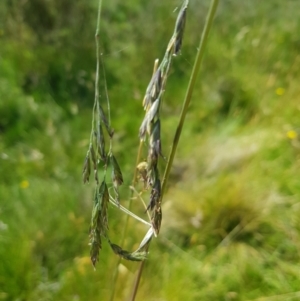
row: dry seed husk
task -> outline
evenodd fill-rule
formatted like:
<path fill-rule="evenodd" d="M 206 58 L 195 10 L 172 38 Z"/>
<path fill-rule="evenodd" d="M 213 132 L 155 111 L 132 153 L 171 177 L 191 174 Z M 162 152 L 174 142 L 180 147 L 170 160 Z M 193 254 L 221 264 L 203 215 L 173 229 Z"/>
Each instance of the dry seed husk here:
<path fill-rule="evenodd" d="M 160 101 L 160 100 L 158 97 L 153 103 L 150 109 L 147 113 L 146 115 L 148 122 L 149 125 L 150 123 L 157 115 L 159 107 Z"/>
<path fill-rule="evenodd" d="M 161 91 L 162 81 L 162 76 L 161 71 L 159 68 L 153 75 L 151 80 L 146 90 L 145 96 L 143 102 L 143 106 L 146 111 L 148 111 L 151 107 L 152 103 L 157 99 Z"/>
<path fill-rule="evenodd" d="M 160 69 L 157 69 L 155 73 L 154 73 L 150 82 L 147 88 L 143 103 L 144 108 L 147 112 L 150 109 L 154 101 L 158 98 L 159 94 L 161 91 L 162 80 L 161 71 Z"/>
<path fill-rule="evenodd" d="M 169 55 L 172 53 L 176 38 L 175 37 L 174 35 L 170 40 L 167 47 L 166 53 Z"/>
<path fill-rule="evenodd" d="M 138 175 L 138 179 L 143 181 L 144 183 L 144 185 L 147 181 L 147 175 L 148 163 L 144 161 L 142 162 L 140 162 L 137 166 Z"/>
<path fill-rule="evenodd" d="M 155 231 L 156 235 L 159 233 L 162 219 L 162 213 L 161 208 L 160 201 L 158 201 L 152 215 L 152 224 Z"/>
<path fill-rule="evenodd" d="M 141 140 L 144 140 L 146 135 L 146 132 L 150 133 L 151 131 L 151 123 L 156 116 L 158 116 L 158 112 L 159 108 L 160 100 L 158 97 L 153 103 L 148 111 L 145 116 L 139 131 L 139 135 Z"/>
<path fill-rule="evenodd" d="M 146 117 L 148 116 L 146 115 L 140 127 L 139 132 L 139 136 L 141 140 L 145 140 L 146 136 L 147 128 L 147 123 L 148 121 Z"/>

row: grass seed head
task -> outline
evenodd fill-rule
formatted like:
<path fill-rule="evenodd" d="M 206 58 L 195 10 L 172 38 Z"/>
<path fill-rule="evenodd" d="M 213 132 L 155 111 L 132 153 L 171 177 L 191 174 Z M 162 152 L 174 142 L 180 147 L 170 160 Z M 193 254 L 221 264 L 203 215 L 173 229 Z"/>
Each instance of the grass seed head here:
<path fill-rule="evenodd" d="M 119 187 L 120 186 L 123 184 L 123 176 L 119 165 L 114 155 L 111 154 L 110 158 L 110 162 L 112 167 L 112 171 L 111 178 L 112 176 L 113 187 L 115 194 L 116 201 L 119 203 L 120 202 Z"/>
<path fill-rule="evenodd" d="M 147 211 L 150 210 L 152 211 L 157 204 L 160 199 L 161 195 L 161 182 L 159 178 L 156 178 L 156 179 L 152 188 L 150 196 L 150 200 L 149 204 L 147 208 Z"/>
<path fill-rule="evenodd" d="M 149 143 L 148 158 L 148 168 L 152 168 L 152 167 L 157 165 L 157 163 L 159 155 L 163 157 L 161 149 L 161 145 L 160 126 L 160 119 L 157 119 L 152 125 L 150 139 Z"/>
<path fill-rule="evenodd" d="M 96 229 L 100 214 L 100 207 L 98 203 L 96 205 L 95 203 L 92 213 L 92 215 L 90 229 Z"/>
<path fill-rule="evenodd" d="M 107 158 L 106 152 L 105 149 L 105 140 L 103 130 L 101 123 L 99 123 L 98 128 L 98 130 L 96 134 L 97 142 L 97 146 L 98 154 L 103 162 L 106 162 Z"/>
<path fill-rule="evenodd" d="M 82 175 L 83 177 L 83 183 L 89 182 L 90 172 L 91 172 L 90 161 L 90 156 L 89 153 L 86 157 L 84 162 Z"/>
<path fill-rule="evenodd" d="M 90 256 L 93 266 L 95 267 L 99 259 L 99 253 L 102 247 L 101 238 L 100 233 L 95 229 L 96 230 L 91 230 L 90 235 Z"/>
<path fill-rule="evenodd" d="M 99 257 L 99 253 L 102 247 L 101 239 L 101 235 L 107 238 L 108 226 L 108 212 L 109 194 L 107 185 L 105 181 L 103 181 L 100 186 L 96 189 L 95 193 L 94 202 L 94 207 L 92 213 L 90 228 L 90 254 L 91 260 L 95 268 L 95 266 Z"/>
<path fill-rule="evenodd" d="M 99 183 L 98 174 L 97 164 L 98 165 L 96 154 L 93 146 L 91 143 L 89 151 L 90 152 L 93 165 L 94 173 L 94 177 L 97 184 Z"/>
<path fill-rule="evenodd" d="M 105 181 L 103 181 L 99 189 L 99 197 L 101 206 L 100 210 L 101 210 L 100 214 L 101 212 L 100 219 L 101 217 L 100 223 L 101 229 L 100 233 L 105 236 L 107 235 L 108 227 L 108 212 L 109 194 L 107 185 Z"/>
<path fill-rule="evenodd" d="M 159 107 L 160 103 L 160 99 L 158 97 L 152 104 L 150 109 L 148 110 L 140 127 L 139 134 L 141 140 L 145 140 L 146 136 L 146 134 L 147 132 L 150 136 L 151 130 L 151 123 L 155 117 L 158 117 Z"/>
<path fill-rule="evenodd" d="M 162 218 L 162 213 L 160 201 L 158 201 L 154 209 L 152 216 L 152 224 L 156 234 L 156 236 L 158 235 L 160 230 Z"/>
<path fill-rule="evenodd" d="M 181 49 L 184 32 L 185 25 L 186 21 L 186 16 L 187 6 L 183 6 L 178 15 L 175 27 L 175 37 L 174 50 L 174 54 L 175 56 L 179 53 Z"/>
<path fill-rule="evenodd" d="M 148 111 L 153 103 L 158 97 L 161 91 L 162 81 L 162 75 L 160 67 L 159 69 L 157 69 L 153 75 L 149 84 L 146 90 L 145 96 L 143 102 L 143 106 L 146 112 L 147 111 Z"/>
<path fill-rule="evenodd" d="M 108 134 L 112 139 L 114 132 L 114 131 L 115 130 L 111 129 L 109 122 L 104 112 L 102 106 L 101 108 L 101 104 L 99 107 L 100 115 L 100 119 L 105 126 L 106 129 Z"/>
<path fill-rule="evenodd" d="M 147 254 L 148 253 L 144 251 L 132 252 L 131 252 L 124 250 L 119 246 L 115 244 L 110 242 L 110 245 L 115 254 L 116 254 L 124 259 L 131 261 L 142 261 L 146 259 Z"/>
<path fill-rule="evenodd" d="M 121 186 L 123 183 L 123 176 L 119 165 L 114 155 L 111 155 L 110 160 L 112 167 L 112 180 L 114 184 L 114 186 Z"/>

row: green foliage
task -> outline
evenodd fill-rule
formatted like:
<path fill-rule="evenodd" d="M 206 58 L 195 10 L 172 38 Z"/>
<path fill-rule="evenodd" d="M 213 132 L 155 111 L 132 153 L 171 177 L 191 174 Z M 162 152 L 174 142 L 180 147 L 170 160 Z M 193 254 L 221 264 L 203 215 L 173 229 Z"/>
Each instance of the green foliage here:
<path fill-rule="evenodd" d="M 255 1 L 222 1 L 209 41 L 197 87 L 182 135 L 170 182 L 163 206 L 163 221 L 159 238 L 153 240 L 138 298 L 142 300 L 253 300 L 259 298 L 266 300 L 297 300 L 299 293 L 300 206 L 299 161 L 300 148 L 299 87 L 299 38 L 300 24 L 298 16 L 300 5 L 298 1 Z M 0 300 L 107 300 L 110 295 L 112 273 L 116 259 L 111 254 L 110 246 L 104 242 L 96 272 L 90 263 L 88 241 L 92 195 L 91 188 L 81 185 L 81 173 L 84 156 L 88 148 L 94 90 L 95 56 L 94 33 L 97 12 L 96 1 L 1 1 L 0 6 L 0 170 L 2 177 L 0 188 Z M 131 181 L 138 142 L 139 127 L 143 118 L 142 98 L 147 87 L 156 53 L 162 55 L 176 19 L 177 12 L 172 13 L 179 1 L 104 1 L 100 38 L 109 96 L 111 101 L 114 136 L 114 150 L 124 178 L 121 197 Z M 190 3 L 181 57 L 175 60 L 162 107 L 162 152 L 167 155 L 177 121 L 180 104 L 183 98 L 207 8 L 208 1 Z M 129 295 L 136 263 L 124 263 L 121 268 L 115 300 L 123 300 Z M 119 241 L 124 218 L 116 209 L 110 208 L 108 213 L 114 217 L 109 229 L 112 241 Z M 130 237 L 124 242 L 132 250 L 145 229 L 130 222 Z M 105 97 L 103 70 L 101 70 L 100 97 Z"/>

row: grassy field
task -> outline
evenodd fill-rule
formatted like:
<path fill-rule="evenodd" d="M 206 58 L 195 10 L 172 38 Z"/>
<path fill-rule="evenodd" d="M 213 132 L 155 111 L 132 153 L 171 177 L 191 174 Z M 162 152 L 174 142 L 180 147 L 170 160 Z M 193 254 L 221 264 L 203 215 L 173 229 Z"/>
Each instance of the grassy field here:
<path fill-rule="evenodd" d="M 300 48 L 300 2 L 295 0 L 251 1 L 224 1 L 220 3 L 183 133 L 163 205 L 163 219 L 161 233 L 152 243 L 137 299 L 150 301 L 177 300 L 250 300 L 263 301 L 300 300 L 300 88 L 299 84 Z M 0 300 L 29 301 L 64 300 L 110 300 L 113 273 L 118 259 L 106 243 L 95 272 L 89 258 L 88 234 L 93 198 L 93 184 L 83 185 L 81 175 L 83 162 L 89 142 L 94 90 L 95 53 L 94 36 L 98 2 L 47 1 L 37 0 L 29 4 L 13 1 L 11 5 L 0 3 L 0 173 Z M 178 1 L 115 1 L 104 1 L 101 25 L 101 40 L 113 125 L 115 131 L 114 150 L 120 161 L 124 176 L 124 186 L 121 203 L 126 206 L 138 147 L 138 130 L 143 117 L 142 99 L 152 71 L 154 59 L 162 56 L 173 29 Z M 176 58 L 164 98 L 162 132 L 163 153 L 168 154 L 210 1 L 190 1 L 182 54 Z M 131 290 L 138 263 L 122 261 L 116 286 L 115 300 L 127 300 Z M 110 232 L 114 241 L 119 242 L 125 219 L 124 215 L 112 208 L 110 212 Z M 134 250 L 143 235 L 144 227 L 131 221 L 124 247 Z M 144 216 L 140 204 L 133 203 L 134 211 Z M 100 81 L 101 96 L 105 97 L 104 82 Z"/>

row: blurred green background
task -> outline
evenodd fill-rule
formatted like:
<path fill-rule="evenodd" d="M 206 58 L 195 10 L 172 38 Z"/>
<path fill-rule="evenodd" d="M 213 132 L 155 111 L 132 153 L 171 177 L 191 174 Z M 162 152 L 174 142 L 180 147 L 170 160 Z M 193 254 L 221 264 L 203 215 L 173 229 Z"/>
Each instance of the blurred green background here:
<path fill-rule="evenodd" d="M 221 0 L 179 147 L 163 206 L 162 234 L 152 243 L 137 300 L 300 300 L 300 87 L 299 82 L 300 50 L 300 2 L 296 0 L 249 1 Z M 95 46 L 94 39 L 98 1 L 44 0 L 0 1 L 0 300 L 36 301 L 57 300 L 108 300 L 111 293 L 114 269 L 118 259 L 105 243 L 95 272 L 89 260 L 88 231 L 92 205 L 93 184 L 82 185 L 81 171 L 89 140 L 94 92 L 95 66 Z M 104 0 L 101 24 L 101 49 L 111 107 L 112 123 L 115 130 L 114 151 L 120 161 L 125 179 L 125 188 L 131 182 L 138 145 L 138 129 L 143 117 L 142 98 L 151 76 L 154 59 L 162 56 L 173 31 L 179 1 Z M 181 56 L 175 58 L 164 99 L 162 128 L 164 155 L 168 154 L 208 8 L 209 0 L 190 2 Z M 127 300 L 138 263 L 122 262 L 116 287 L 116 300 Z M 119 242 L 126 216 L 111 208 L 110 232 L 115 242 Z M 131 221 L 125 247 L 134 250 L 144 233 L 144 227 Z M 105 100 L 103 69 L 101 75 L 101 99 Z M 129 192 L 124 188 L 122 204 L 127 205 Z M 133 203 L 133 210 L 143 216 L 141 205 Z"/>

